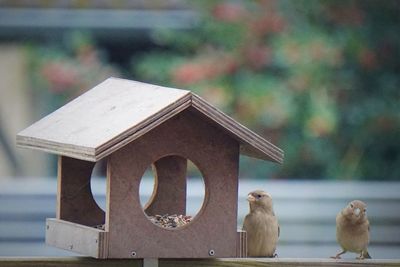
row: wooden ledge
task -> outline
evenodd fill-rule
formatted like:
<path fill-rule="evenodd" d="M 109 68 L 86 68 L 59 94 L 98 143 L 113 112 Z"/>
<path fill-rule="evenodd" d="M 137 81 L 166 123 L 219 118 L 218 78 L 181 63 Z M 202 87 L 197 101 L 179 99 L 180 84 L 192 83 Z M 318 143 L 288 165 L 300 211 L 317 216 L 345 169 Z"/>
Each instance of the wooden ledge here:
<path fill-rule="evenodd" d="M 400 266 L 400 259 L 381 259 L 359 260 L 347 260 L 321 259 L 315 258 L 311 259 L 273 258 L 275 259 L 257 258 L 244 258 L 240 259 L 160 259 L 158 266 L 163 267 L 171 267 L 176 266 L 187 267 L 191 266 L 196 267 L 224 267 L 231 266 L 236 267 L 243 266 L 251 267 L 255 266 L 260 267 L 264 266 L 269 267 L 311 266 L 358 266 Z M 55 266 L 68 267 L 74 266 L 81 267 L 89 267 L 93 266 L 98 267 L 112 266 L 125 267 L 143 267 L 143 261 L 138 259 L 126 260 L 109 259 L 105 260 L 100 260 L 92 258 L 82 257 L 55 258 L 33 257 L 0 257 L 0 266 L 5 267 L 13 267 L 18 266 L 31 267 L 38 266 L 51 267 Z"/>

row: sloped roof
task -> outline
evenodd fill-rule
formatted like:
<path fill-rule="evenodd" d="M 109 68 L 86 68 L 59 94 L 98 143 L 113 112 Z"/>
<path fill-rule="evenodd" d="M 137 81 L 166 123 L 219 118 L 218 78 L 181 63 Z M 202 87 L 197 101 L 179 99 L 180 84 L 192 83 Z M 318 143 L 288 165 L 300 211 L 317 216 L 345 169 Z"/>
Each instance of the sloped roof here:
<path fill-rule="evenodd" d="M 164 87 L 133 81 L 115 78 L 109 78 L 92 89 L 20 132 L 17 136 L 17 146 L 37 149 L 57 154 L 90 161 L 97 161 L 134 140 L 185 109 L 192 107 L 202 113 L 211 121 L 221 127 L 241 144 L 241 153 L 249 156 L 281 163 L 283 159 L 283 151 L 214 107 L 198 96 L 189 91 Z"/>

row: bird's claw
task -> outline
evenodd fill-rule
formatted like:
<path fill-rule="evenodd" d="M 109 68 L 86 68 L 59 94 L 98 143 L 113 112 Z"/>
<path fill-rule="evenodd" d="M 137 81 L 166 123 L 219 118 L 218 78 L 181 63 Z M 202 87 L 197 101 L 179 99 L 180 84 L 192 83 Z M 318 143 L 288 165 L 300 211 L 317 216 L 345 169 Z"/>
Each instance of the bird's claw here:
<path fill-rule="evenodd" d="M 363 260 L 366 258 L 362 255 L 355 258 L 358 260 Z"/>
<path fill-rule="evenodd" d="M 332 256 L 329 258 L 336 259 L 340 259 L 342 258 L 338 255 L 334 256 Z"/>

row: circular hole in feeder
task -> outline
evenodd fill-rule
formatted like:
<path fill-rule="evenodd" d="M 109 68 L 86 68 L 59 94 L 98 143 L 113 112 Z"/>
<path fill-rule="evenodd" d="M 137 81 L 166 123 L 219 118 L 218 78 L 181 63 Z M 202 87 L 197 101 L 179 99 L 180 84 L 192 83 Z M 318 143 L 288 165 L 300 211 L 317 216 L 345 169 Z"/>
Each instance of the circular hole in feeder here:
<path fill-rule="evenodd" d="M 140 182 L 139 194 L 142 207 L 149 220 L 158 226 L 170 230 L 176 229 L 186 225 L 193 221 L 201 210 L 204 202 L 205 194 L 205 188 L 203 176 L 197 166 L 191 161 L 180 156 L 168 156 L 160 159 L 147 168 Z"/>
<path fill-rule="evenodd" d="M 96 163 L 93 169 L 91 176 L 90 184 L 93 197 L 98 206 L 104 211 L 106 210 L 106 168 L 107 162 L 104 158 Z"/>
<path fill-rule="evenodd" d="M 145 171 L 141 179 L 139 189 L 139 194 L 140 200 L 142 207 L 145 207 L 149 205 L 154 190 L 155 182 L 155 177 L 152 164 L 152 165 L 148 166 Z"/>

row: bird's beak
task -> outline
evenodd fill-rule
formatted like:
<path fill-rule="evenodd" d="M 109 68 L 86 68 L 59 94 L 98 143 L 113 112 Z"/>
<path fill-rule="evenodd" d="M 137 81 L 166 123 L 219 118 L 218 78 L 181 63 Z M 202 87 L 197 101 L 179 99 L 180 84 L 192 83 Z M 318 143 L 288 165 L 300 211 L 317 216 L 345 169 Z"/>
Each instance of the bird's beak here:
<path fill-rule="evenodd" d="M 247 196 L 247 200 L 250 202 L 252 202 L 256 200 L 254 196 L 250 194 Z"/>
<path fill-rule="evenodd" d="M 358 216 L 360 215 L 361 210 L 358 208 L 357 207 L 354 211 L 355 215 Z"/>

